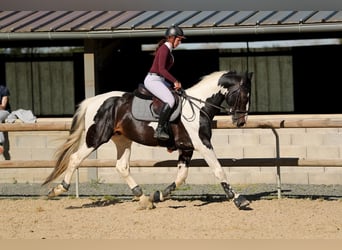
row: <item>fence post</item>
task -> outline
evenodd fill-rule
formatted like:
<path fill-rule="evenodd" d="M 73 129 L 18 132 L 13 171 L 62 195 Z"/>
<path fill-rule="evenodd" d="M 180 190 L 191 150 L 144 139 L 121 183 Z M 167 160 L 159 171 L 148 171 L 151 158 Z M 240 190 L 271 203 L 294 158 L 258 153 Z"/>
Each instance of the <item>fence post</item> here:
<path fill-rule="evenodd" d="M 276 159 L 277 177 L 277 187 L 278 199 L 282 198 L 281 197 L 281 180 L 280 163 L 280 149 L 279 136 L 275 128 L 272 127 L 271 129 L 275 136 L 276 140 Z"/>
<path fill-rule="evenodd" d="M 79 198 L 79 168 L 76 168 L 76 181 L 75 185 L 76 193 L 76 197 Z"/>

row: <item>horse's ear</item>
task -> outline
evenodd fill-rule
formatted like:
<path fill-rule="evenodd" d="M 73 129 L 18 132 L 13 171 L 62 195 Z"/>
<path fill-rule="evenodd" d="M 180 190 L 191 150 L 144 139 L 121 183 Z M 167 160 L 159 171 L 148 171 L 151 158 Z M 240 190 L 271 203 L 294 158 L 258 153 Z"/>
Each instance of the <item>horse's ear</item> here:
<path fill-rule="evenodd" d="M 253 74 L 253 72 L 251 72 L 247 73 L 248 80 L 249 78 L 251 81 Z"/>
<path fill-rule="evenodd" d="M 250 77 L 251 77 L 249 72 L 248 71 L 247 69 L 244 73 L 246 79 L 250 79 Z"/>

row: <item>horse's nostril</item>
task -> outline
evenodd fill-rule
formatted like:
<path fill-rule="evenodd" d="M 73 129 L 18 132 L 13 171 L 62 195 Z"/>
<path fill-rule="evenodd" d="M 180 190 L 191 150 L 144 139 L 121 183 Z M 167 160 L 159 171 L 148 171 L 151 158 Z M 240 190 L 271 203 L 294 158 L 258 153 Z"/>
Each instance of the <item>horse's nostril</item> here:
<path fill-rule="evenodd" d="M 243 127 L 245 124 L 244 120 L 243 122 L 239 122 L 237 123 L 237 127 Z"/>

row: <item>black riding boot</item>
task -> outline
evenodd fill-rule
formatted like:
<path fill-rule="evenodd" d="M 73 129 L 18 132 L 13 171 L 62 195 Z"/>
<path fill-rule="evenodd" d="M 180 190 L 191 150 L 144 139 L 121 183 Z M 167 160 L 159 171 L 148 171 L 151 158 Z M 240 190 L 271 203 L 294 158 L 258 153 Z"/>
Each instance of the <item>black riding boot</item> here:
<path fill-rule="evenodd" d="M 156 138 L 160 140 L 167 140 L 169 139 L 169 135 L 167 132 L 167 126 L 169 119 L 171 115 L 171 110 L 172 110 L 168 104 L 166 102 L 163 107 L 159 117 L 159 121 L 158 125 L 154 134 L 154 138 Z"/>

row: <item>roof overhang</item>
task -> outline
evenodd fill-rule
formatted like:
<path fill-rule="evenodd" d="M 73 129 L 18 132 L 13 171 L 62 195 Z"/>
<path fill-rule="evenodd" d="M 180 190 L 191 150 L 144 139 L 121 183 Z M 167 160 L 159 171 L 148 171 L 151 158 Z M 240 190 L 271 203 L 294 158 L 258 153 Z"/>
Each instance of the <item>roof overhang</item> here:
<path fill-rule="evenodd" d="M 220 27 L 198 28 L 187 28 L 186 33 L 188 37 L 197 36 L 230 36 L 247 35 L 251 36 L 275 34 L 284 34 L 289 33 L 293 34 L 310 33 L 327 33 L 342 32 L 342 23 L 329 23 L 325 24 L 319 23 L 321 24 L 310 24 L 302 25 L 304 24 L 286 25 L 270 25 L 268 26 L 264 25 L 246 26 Z M 164 36 L 164 30 L 154 29 L 141 29 L 137 30 L 131 29 L 133 30 L 116 30 L 94 31 L 68 31 L 64 32 L 60 31 L 38 32 L 0 32 L 0 41 L 27 40 L 73 40 L 96 39 L 137 38 L 161 37 Z"/>

